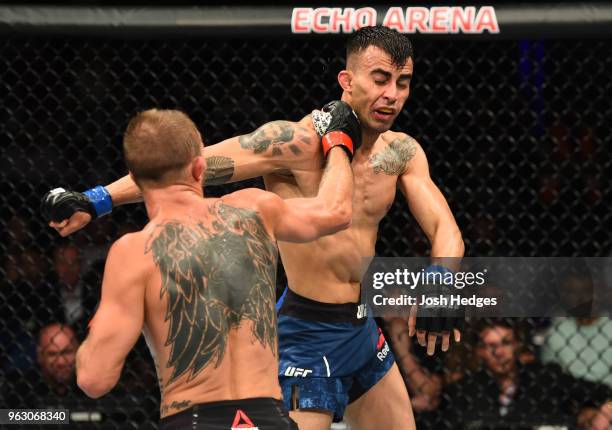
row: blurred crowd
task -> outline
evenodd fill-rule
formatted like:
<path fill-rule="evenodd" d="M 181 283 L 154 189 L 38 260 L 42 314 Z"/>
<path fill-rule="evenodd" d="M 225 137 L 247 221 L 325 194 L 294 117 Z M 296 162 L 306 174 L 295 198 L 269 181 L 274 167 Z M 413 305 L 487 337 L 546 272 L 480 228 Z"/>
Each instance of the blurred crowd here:
<path fill-rule="evenodd" d="M 88 323 L 98 304 L 105 257 L 110 245 L 109 237 L 119 236 L 134 229 L 129 223 L 116 228 L 105 219 L 88 229 L 84 234 L 65 241 L 58 237 L 47 243 L 34 237 L 32 228 L 24 217 L 14 216 L 7 221 L 3 244 L 6 252 L 2 262 L 3 276 L 0 291 L 0 408 L 40 408 L 69 409 L 72 427 L 115 429 L 130 426 L 134 428 L 155 428 L 159 417 L 159 392 L 154 369 L 144 341 L 140 341 L 128 358 L 120 384 L 109 395 L 97 400 L 90 399 L 76 386 L 75 359 L 79 344 L 85 337 Z"/>
<path fill-rule="evenodd" d="M 532 428 L 539 425 L 554 425 L 592 430 L 612 428 L 612 323 L 608 318 L 592 317 L 588 312 L 571 317 L 542 319 L 481 319 L 468 322 L 460 343 L 452 345 L 448 352 L 427 356 L 424 348 L 408 336 L 407 321 L 399 318 L 380 320 L 408 388 L 419 429 L 488 428 Z M 116 227 L 103 219 L 91 225 L 84 234 L 67 240 L 53 240 L 47 255 L 43 255 L 40 244 L 32 247 L 28 222 L 15 215 L 9 221 L 4 243 L 7 250 L 3 263 L 4 276 L 1 293 L 1 382 L 0 405 L 13 408 L 68 408 L 76 425 L 115 428 L 123 423 L 138 423 L 138 428 L 155 427 L 158 419 L 159 395 L 154 367 L 142 340 L 131 354 L 119 386 L 108 395 L 98 400 L 88 399 L 75 385 L 75 352 L 98 303 L 105 256 L 110 243 L 108 239 L 135 230 L 131 223 Z M 569 291 L 577 278 L 559 288 Z M 285 283 L 281 275 L 278 280 L 279 289 Z"/>
<path fill-rule="evenodd" d="M 414 339 L 408 337 L 407 321 L 399 318 L 385 320 L 385 328 L 410 394 L 418 429 L 492 428 L 531 429 L 549 425 L 555 428 L 612 429 L 612 323 L 608 318 L 588 317 L 582 318 L 564 317 L 550 320 L 518 319 L 480 319 L 469 322 L 459 344 L 452 345 L 448 352 L 429 357 Z"/>

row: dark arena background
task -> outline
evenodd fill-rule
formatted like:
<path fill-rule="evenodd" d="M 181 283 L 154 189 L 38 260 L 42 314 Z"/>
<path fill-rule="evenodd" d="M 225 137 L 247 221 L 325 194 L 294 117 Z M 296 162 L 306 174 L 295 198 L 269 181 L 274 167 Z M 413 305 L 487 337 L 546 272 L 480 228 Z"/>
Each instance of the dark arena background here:
<path fill-rule="evenodd" d="M 57 321 L 71 326 L 80 342 L 99 299 L 103 264 L 109 245 L 123 234 L 140 228 L 147 222 L 143 204 L 122 206 L 65 240 L 44 224 L 39 208 L 43 193 L 57 186 L 78 190 L 109 183 L 127 172 L 122 160 L 121 139 L 129 117 L 146 108 L 179 108 L 191 116 L 202 132 L 207 145 L 251 131 L 266 122 L 279 119 L 297 120 L 341 94 L 335 76 L 343 67 L 345 34 L 291 33 L 292 6 L 258 4 L 202 7 L 180 6 L 100 6 L 88 1 L 85 6 L 70 4 L 0 5 L 0 117 L 1 161 L 0 408 L 68 408 L 73 428 L 157 428 L 159 417 L 159 389 L 150 355 L 142 339 L 129 357 L 119 384 L 109 395 L 97 400 L 88 399 L 73 383 L 74 352 L 67 347 L 44 351 L 41 329 Z M 462 232 L 468 256 L 523 256 L 608 257 L 612 252 L 612 137 L 612 5 L 606 3 L 516 5 L 494 2 L 499 33 L 486 28 L 479 34 L 432 32 L 429 26 L 409 35 L 415 47 L 415 69 L 409 101 L 393 127 L 416 138 L 427 153 L 432 176 L 446 196 Z M 606 317 L 585 319 L 569 318 L 562 320 L 535 318 L 507 321 L 519 341 L 515 356 L 531 384 L 503 392 L 478 382 L 488 370 L 478 355 L 480 321 L 470 321 L 462 342 L 430 359 L 416 343 L 401 351 L 391 343 L 407 382 L 417 373 L 424 387 L 408 384 L 418 428 L 537 428 L 544 425 L 589 429 L 612 428 L 602 417 L 612 417 L 612 325 Z M 427 256 L 430 245 L 409 212 L 399 191 L 392 209 L 381 223 L 376 254 L 383 256 Z M 45 360 L 72 382 L 59 388 L 40 370 Z M 207 188 L 207 194 L 217 196 L 245 186 L 264 187 L 260 180 Z M 375 5 L 379 24 L 389 8 L 404 4 Z M 471 412 L 490 407 L 491 413 L 474 420 Z M 283 273 L 279 269 L 278 287 L 284 286 Z"/>

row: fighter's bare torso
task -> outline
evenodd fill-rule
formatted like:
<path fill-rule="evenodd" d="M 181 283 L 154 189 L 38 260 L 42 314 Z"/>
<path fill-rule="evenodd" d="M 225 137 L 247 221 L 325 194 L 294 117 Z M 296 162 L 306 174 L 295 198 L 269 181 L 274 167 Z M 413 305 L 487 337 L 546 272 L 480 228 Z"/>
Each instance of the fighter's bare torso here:
<path fill-rule="evenodd" d="M 142 232 L 134 233 L 132 240 L 138 243 L 131 266 L 140 268 L 146 281 L 144 334 L 155 363 L 161 391 L 161 418 L 171 415 L 198 403 L 259 397 L 281 398 L 276 372 L 278 365 L 276 319 L 274 310 L 275 292 L 276 248 L 259 215 L 234 193 L 221 199 L 208 199 L 191 202 L 189 214 L 183 211 L 165 212 L 151 220 Z"/>
<path fill-rule="evenodd" d="M 374 255 L 379 223 L 391 207 L 396 193 L 398 177 L 403 174 L 409 161 L 419 147 L 415 140 L 403 133 L 388 131 L 379 136 L 373 145 L 361 147 L 356 153 L 352 162 L 354 178 L 353 213 L 352 223 L 349 229 L 302 244 L 279 242 L 279 248 L 290 288 L 304 297 L 327 303 L 359 302 L 360 286 L 360 275 L 363 259 Z M 267 189 L 284 198 L 309 197 L 316 195 L 322 172 L 317 166 L 322 164 L 322 152 L 317 152 L 312 169 L 301 169 L 290 172 L 267 175 L 264 179 Z M 306 117 L 298 124 L 314 132 L 310 117 Z"/>

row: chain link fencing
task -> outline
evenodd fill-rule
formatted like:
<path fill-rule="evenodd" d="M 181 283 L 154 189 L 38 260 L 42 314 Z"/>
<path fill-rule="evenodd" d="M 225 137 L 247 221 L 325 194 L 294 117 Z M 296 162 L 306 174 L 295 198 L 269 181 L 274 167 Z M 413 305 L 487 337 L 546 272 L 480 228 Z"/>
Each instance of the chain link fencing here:
<path fill-rule="evenodd" d="M 41 196 L 52 187 L 63 186 L 79 190 L 110 182 L 127 173 L 121 157 L 121 137 L 130 116 L 150 107 L 178 108 L 188 113 L 202 131 L 207 145 L 249 131 L 273 119 L 298 120 L 313 109 L 341 95 L 335 76 L 343 66 L 344 49 L 341 37 L 236 39 L 177 37 L 163 40 L 136 38 L 10 36 L 0 40 L 0 102 L 2 262 L 0 297 L 0 378 L 2 407 L 67 406 L 79 414 L 72 424 L 86 428 L 156 428 L 159 417 L 159 395 L 153 363 L 142 340 L 129 357 L 118 388 L 101 400 L 89 400 L 72 384 L 62 384 L 74 360 L 74 345 L 85 336 L 86 325 L 98 302 L 105 254 L 111 241 L 146 224 L 143 205 L 124 206 L 65 240 L 43 224 L 38 208 Z M 427 153 L 432 176 L 446 196 L 464 236 L 467 255 L 496 256 L 608 256 L 611 251 L 612 154 L 610 150 L 612 42 L 608 39 L 574 40 L 492 40 L 415 38 L 415 71 L 410 98 L 393 128 L 416 137 Z M 612 333 L 607 319 L 585 325 L 541 320 L 520 320 L 522 363 L 557 362 L 568 373 L 612 387 L 610 365 Z M 444 385 L 452 381 L 475 381 L 484 367 L 476 352 L 483 339 L 466 335 L 462 345 L 432 361 L 412 347 L 412 354 L 429 375 L 443 381 L 440 395 L 423 399 L 420 390 L 410 389 L 421 428 L 455 428 L 459 419 L 444 409 L 444 399 L 453 399 Z M 427 255 L 428 244 L 399 192 L 394 205 L 381 224 L 376 253 L 386 256 Z M 501 400 L 469 385 L 460 385 L 470 410 L 489 399 L 502 417 Z M 209 194 L 217 196 L 245 186 L 264 186 L 260 180 L 209 188 Z M 66 322 L 70 328 L 49 326 L 52 322 Z M 537 405 L 538 390 L 533 386 L 532 403 Z M 547 384 L 561 383 L 553 374 Z M 401 366 L 410 379 L 411 368 Z"/>

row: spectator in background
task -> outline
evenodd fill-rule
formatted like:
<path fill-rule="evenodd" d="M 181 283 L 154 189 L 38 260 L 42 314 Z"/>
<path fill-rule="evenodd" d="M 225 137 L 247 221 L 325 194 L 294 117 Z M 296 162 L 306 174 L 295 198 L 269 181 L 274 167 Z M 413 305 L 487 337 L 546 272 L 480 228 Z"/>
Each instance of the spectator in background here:
<path fill-rule="evenodd" d="M 68 325 L 57 323 L 53 323 L 43 327 L 38 334 L 36 352 L 38 366 L 26 372 L 15 370 L 8 375 L 1 388 L 0 405 L 6 408 L 59 409 L 69 409 L 71 416 L 71 428 L 90 428 L 95 424 L 97 429 L 115 429 L 127 426 L 129 420 L 141 423 L 143 429 L 145 421 L 158 420 L 158 409 L 156 404 L 143 396 L 136 399 L 125 398 L 125 389 L 121 388 L 103 400 L 92 400 L 81 391 L 76 384 L 75 361 L 79 342 L 73 328 Z M 150 409 L 150 415 L 145 415 L 138 408 L 144 405 Z M 138 378 L 138 369 L 136 368 L 133 376 Z"/>
<path fill-rule="evenodd" d="M 51 320 L 54 313 L 54 308 L 45 302 L 45 296 L 50 289 L 46 261 L 39 249 L 35 247 L 28 247 L 10 256 L 5 261 L 4 267 L 6 276 L 2 281 L 0 292 L 0 365 L 1 369 L 13 369 L 18 368 L 26 370 L 34 365 L 35 359 L 35 339 L 30 335 L 41 327 L 41 323 L 45 323 Z"/>
<path fill-rule="evenodd" d="M 8 407 L 33 408 L 58 408 L 62 406 L 71 408 L 75 405 L 87 399 L 80 391 L 76 385 L 75 370 L 75 362 L 76 352 L 79 345 L 75 332 L 70 326 L 57 323 L 53 323 L 42 328 L 39 333 L 36 348 L 36 353 L 38 366 L 25 373 L 17 371 L 7 377 L 7 386 L 3 388 L 4 399 L 3 404 Z"/>
<path fill-rule="evenodd" d="M 478 213 L 473 216 L 467 232 L 467 236 L 470 240 L 474 255 L 492 255 L 496 251 L 495 247 L 499 245 L 497 238 L 497 231 L 496 222 L 494 216 L 488 213 Z"/>
<path fill-rule="evenodd" d="M 445 377 L 445 363 L 448 353 L 443 354 L 439 351 L 433 356 L 428 356 L 425 349 L 415 346 L 417 340 L 408 336 L 408 319 L 397 317 L 384 317 L 384 333 L 394 354 L 396 361 L 410 395 L 410 399 L 415 418 L 416 428 L 420 430 L 437 429 L 436 416 L 435 412 L 439 405 Z M 463 342 L 450 349 L 454 354 Z"/>
<path fill-rule="evenodd" d="M 31 244 L 31 230 L 27 219 L 19 215 L 14 215 L 9 219 L 7 221 L 5 227 L 5 232 L 3 236 L 3 242 L 5 246 L 5 251 L 8 256 L 13 255 L 18 255 Z"/>
<path fill-rule="evenodd" d="M 115 231 L 116 227 L 113 220 L 108 217 L 100 219 L 102 222 L 93 226 L 92 223 L 86 227 L 86 234 L 82 235 L 78 235 L 73 238 L 75 245 L 79 251 L 79 260 L 81 268 L 80 270 L 82 274 L 86 274 L 98 267 L 103 269 L 107 254 L 110 247 L 111 240 L 115 235 Z M 122 224 L 117 228 L 122 229 Z"/>
<path fill-rule="evenodd" d="M 595 382 L 603 382 L 612 388 L 612 322 L 609 318 L 592 316 L 592 310 L 594 294 L 594 287 L 591 275 L 586 266 L 570 271 L 559 283 L 559 293 L 563 306 L 563 314 L 570 317 L 555 318 L 545 337 L 541 350 L 542 361 L 546 363 L 556 363 L 566 372 L 577 378 L 581 378 Z"/>
<path fill-rule="evenodd" d="M 54 253 L 54 268 L 58 278 L 58 285 L 63 311 L 65 321 L 70 324 L 81 320 L 85 315 L 85 310 L 82 302 L 83 290 L 83 286 L 81 282 L 81 268 L 79 250 L 72 244 L 68 243 L 64 243 L 55 248 Z"/>
<path fill-rule="evenodd" d="M 57 276 L 57 284 L 52 293 L 55 297 L 48 298 L 51 302 L 59 300 L 60 320 L 76 328 L 79 336 L 84 335 L 87 323 L 94 313 L 99 295 L 99 279 L 103 269 L 102 264 L 94 264 L 86 276 L 83 276 L 79 248 L 69 242 L 58 244 L 53 253 L 54 263 L 54 269 Z"/>
<path fill-rule="evenodd" d="M 37 346 L 37 359 L 41 372 L 42 380 L 47 387 L 55 394 L 59 396 L 63 396 L 67 394 L 74 384 L 76 351 L 79 344 L 74 331 L 70 326 L 58 324 L 51 324 L 43 328 L 39 334 Z"/>
<path fill-rule="evenodd" d="M 41 327 L 36 325 L 39 318 L 38 313 L 41 304 L 40 295 L 44 296 L 49 287 L 47 264 L 45 259 L 39 249 L 34 247 L 30 247 L 23 250 L 6 262 L 5 270 L 8 274 L 14 271 L 14 275 L 4 280 L 2 295 L 2 315 L 6 320 L 8 330 L 18 330 L 24 328 L 29 331 L 34 331 Z"/>
<path fill-rule="evenodd" d="M 469 377 L 465 377 L 447 387 L 444 392 L 440 413 L 440 420 L 452 428 L 468 426 L 480 421 L 480 428 L 492 427 L 499 428 L 500 422 L 514 428 L 531 428 L 536 425 L 559 424 L 590 429 L 607 428 L 611 427 L 596 427 L 602 423 L 612 427 L 612 422 L 607 423 L 612 391 L 608 386 L 577 379 L 565 373 L 556 365 L 543 365 L 535 361 L 523 365 L 519 359 L 520 346 L 513 325 L 505 321 L 489 321 L 483 320 L 477 330 L 479 342 L 475 350 L 485 367 Z"/>

